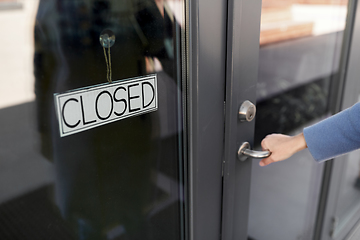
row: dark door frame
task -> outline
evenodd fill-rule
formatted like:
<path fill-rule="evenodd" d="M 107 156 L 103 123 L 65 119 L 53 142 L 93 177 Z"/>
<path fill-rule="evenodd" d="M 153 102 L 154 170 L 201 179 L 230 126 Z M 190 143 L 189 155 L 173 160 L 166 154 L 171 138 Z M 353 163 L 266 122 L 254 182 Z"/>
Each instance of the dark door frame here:
<path fill-rule="evenodd" d="M 239 108 L 244 101 L 249 100 L 256 105 L 256 90 L 258 71 L 259 49 L 260 22 L 261 16 L 261 0 L 228 0 L 227 64 L 226 79 L 226 102 L 224 166 L 223 201 L 222 230 L 222 239 L 226 240 L 235 239 L 247 239 L 250 191 L 251 171 L 252 164 L 251 159 L 241 162 L 237 159 L 237 150 L 243 142 L 249 142 L 252 147 L 253 144 L 255 121 L 247 122 L 240 122 L 238 115 Z"/>
<path fill-rule="evenodd" d="M 186 25 L 188 44 L 187 54 L 188 58 L 187 100 L 188 112 L 188 180 L 188 204 L 187 208 L 189 223 L 188 240 L 217 240 L 221 239 L 222 170 L 224 131 L 224 105 L 226 49 L 226 34 L 227 0 L 187 0 L 186 5 Z"/>
<path fill-rule="evenodd" d="M 249 100 L 256 105 L 256 86 L 258 70 L 258 62 L 261 7 L 261 0 L 186 0 L 185 21 L 186 25 L 185 30 L 187 45 L 185 53 L 187 57 L 186 72 L 186 89 L 184 93 L 187 103 L 187 156 L 188 160 L 187 169 L 188 189 L 186 197 L 188 218 L 187 239 L 193 240 L 232 239 L 247 239 L 248 215 L 250 191 L 251 169 L 251 160 L 240 163 L 237 159 L 237 150 L 242 142 L 247 141 L 253 144 L 254 122 L 248 122 L 242 123 L 238 121 L 238 109 L 244 100 Z M 350 42 L 359 42 L 360 37 L 360 20 L 354 18 L 360 10 L 358 5 L 356 11 L 350 8 L 357 4 L 357 0 L 350 0 L 348 22 L 350 18 L 343 42 L 342 57 L 339 76 L 338 96 L 334 103 L 333 112 L 337 112 L 347 104 L 341 105 L 349 86 L 344 83 L 355 81 L 348 78 L 360 75 L 360 69 L 351 65 L 360 54 L 360 49 L 355 43 L 350 46 Z M 329 161 L 326 168 L 318 210 L 317 224 L 314 239 L 328 239 L 329 223 L 334 202 L 331 194 L 335 185 L 329 182 L 336 180 L 336 167 Z M 349 58 L 349 52 L 354 53 Z M 355 25 L 353 31 L 352 21 Z"/>

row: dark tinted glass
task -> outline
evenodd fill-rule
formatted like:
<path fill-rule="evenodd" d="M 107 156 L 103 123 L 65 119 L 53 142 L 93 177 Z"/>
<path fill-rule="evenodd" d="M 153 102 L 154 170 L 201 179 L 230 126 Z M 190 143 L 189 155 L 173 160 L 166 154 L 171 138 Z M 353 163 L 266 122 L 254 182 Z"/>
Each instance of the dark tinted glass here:
<path fill-rule="evenodd" d="M 0 30 L 8 36 L 0 39 L 0 85 L 0 163 L 0 239 L 142 239 L 183 239 L 184 226 L 183 195 L 183 143 L 182 62 L 182 29 L 183 1 L 127 0 L 30 0 L 21 2 L 11 1 L 0 1 Z M 158 111 L 128 118 L 65 137 L 60 137 L 58 122 L 54 107 L 54 94 L 107 82 L 107 66 L 103 49 L 99 41 L 100 33 L 107 28 L 113 31 L 116 37 L 115 44 L 110 48 L 112 81 L 154 74 L 158 77 Z"/>

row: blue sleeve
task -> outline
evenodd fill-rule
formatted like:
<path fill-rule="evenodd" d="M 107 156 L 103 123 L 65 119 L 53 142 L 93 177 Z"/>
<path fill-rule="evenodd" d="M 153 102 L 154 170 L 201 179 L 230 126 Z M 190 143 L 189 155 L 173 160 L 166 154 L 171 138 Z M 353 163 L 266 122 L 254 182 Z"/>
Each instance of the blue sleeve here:
<path fill-rule="evenodd" d="M 353 150 L 360 148 L 360 103 L 358 103 L 353 106 L 314 125 L 306 128 L 303 131 L 306 143 L 311 154 L 317 162 L 319 162 L 330 159 L 339 155 L 344 154 Z"/>

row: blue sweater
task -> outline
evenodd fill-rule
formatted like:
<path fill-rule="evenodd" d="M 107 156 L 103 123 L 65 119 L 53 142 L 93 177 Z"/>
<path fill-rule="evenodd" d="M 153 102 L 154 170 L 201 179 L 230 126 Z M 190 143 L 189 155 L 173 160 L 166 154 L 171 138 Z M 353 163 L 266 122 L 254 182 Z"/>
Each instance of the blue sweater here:
<path fill-rule="evenodd" d="M 360 148 L 360 103 L 358 103 L 353 106 L 314 125 L 306 128 L 303 131 L 308 148 L 310 152 L 316 161 L 319 162 L 330 159 L 334 157 L 351 151 Z"/>

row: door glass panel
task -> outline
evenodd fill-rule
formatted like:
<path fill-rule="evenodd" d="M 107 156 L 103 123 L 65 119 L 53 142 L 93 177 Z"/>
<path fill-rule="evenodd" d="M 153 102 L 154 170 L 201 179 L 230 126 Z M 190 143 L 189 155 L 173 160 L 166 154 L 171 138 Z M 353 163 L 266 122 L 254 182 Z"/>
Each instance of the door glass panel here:
<path fill-rule="evenodd" d="M 184 4 L 183 0 L 37 0 L 18 1 L 3 0 L 0 4 L 0 30 L 4 36 L 0 40 L 0 174 L 0 239 L 115 239 L 119 240 L 146 239 L 184 239 L 183 127 L 184 109 L 182 98 L 183 74 L 181 67 L 184 63 L 182 25 Z M 65 137 L 60 137 L 58 120 L 55 114 L 53 94 L 107 82 L 107 65 L 104 54 L 104 50 L 99 41 L 100 33 L 106 29 L 112 30 L 116 37 L 115 44 L 110 48 L 112 80 L 120 80 L 153 74 L 157 74 L 158 111 L 124 119 Z"/>
<path fill-rule="evenodd" d="M 359 156 L 360 150 L 351 153 L 347 155 L 342 157 L 340 161 L 344 162 L 343 163 L 339 189 L 336 208 L 335 215 L 338 221 L 338 225 L 335 231 L 341 231 L 341 228 L 345 226 L 350 219 L 351 221 L 354 217 L 358 219 L 357 213 L 360 209 L 360 205 L 359 201 L 360 197 L 360 160 Z"/>
<path fill-rule="evenodd" d="M 272 133 L 297 134 L 305 127 L 329 116 L 340 60 L 340 56 L 347 13 L 347 1 L 317 0 L 294 0 L 290 1 L 274 0 L 263 0 L 260 38 L 259 73 L 257 91 L 257 110 L 255 134 L 255 145 L 259 148 L 261 140 L 268 134 Z M 323 170 L 323 164 L 317 164 L 307 150 L 295 155 L 287 161 L 262 168 L 258 166 L 259 161 L 253 160 L 249 225 L 249 236 L 258 240 L 312 239 Z"/>

